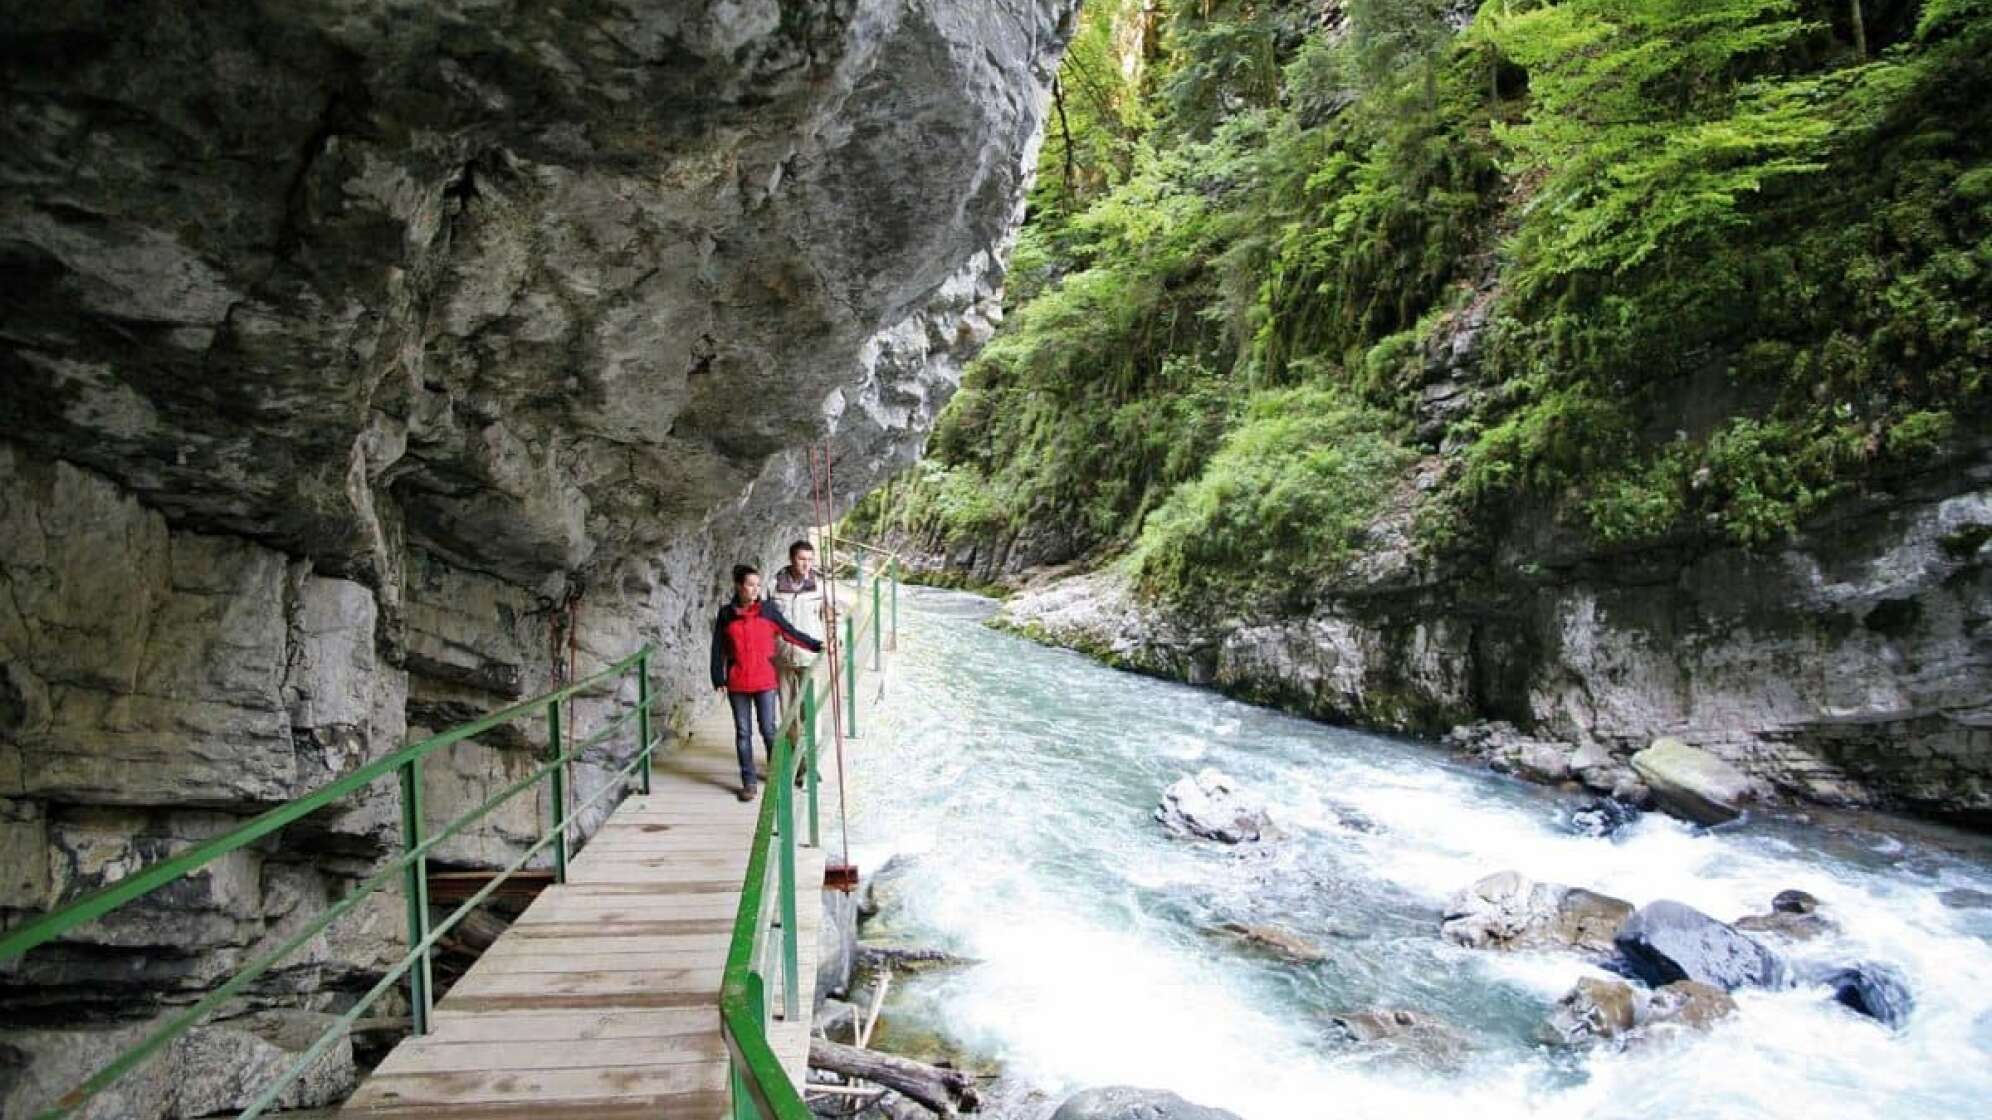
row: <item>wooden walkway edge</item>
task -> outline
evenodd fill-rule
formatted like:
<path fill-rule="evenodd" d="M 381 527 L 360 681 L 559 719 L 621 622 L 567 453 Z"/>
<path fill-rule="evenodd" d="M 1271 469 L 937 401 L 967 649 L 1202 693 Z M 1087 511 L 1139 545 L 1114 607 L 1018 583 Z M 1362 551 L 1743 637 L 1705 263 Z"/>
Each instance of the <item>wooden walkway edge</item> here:
<path fill-rule="evenodd" d="M 654 768 L 652 794 L 627 798 L 569 864 L 568 883 L 548 887 L 434 1009 L 431 1034 L 409 1038 L 396 1047 L 345 1105 L 340 1116 L 396 1120 L 518 1120 L 565 1117 L 715 1120 L 728 1114 L 728 1062 L 719 1027 L 718 996 L 759 804 L 736 801 L 737 772 L 729 714 L 717 707 Z M 819 848 L 798 849 L 802 1014 L 794 1023 L 776 1022 L 770 1040 L 798 1086 L 804 1079 L 811 1025 L 824 854 Z M 838 803 L 834 766 L 824 765 L 820 797 L 826 831 Z M 806 830 L 806 809 L 798 790 L 797 821 Z"/>

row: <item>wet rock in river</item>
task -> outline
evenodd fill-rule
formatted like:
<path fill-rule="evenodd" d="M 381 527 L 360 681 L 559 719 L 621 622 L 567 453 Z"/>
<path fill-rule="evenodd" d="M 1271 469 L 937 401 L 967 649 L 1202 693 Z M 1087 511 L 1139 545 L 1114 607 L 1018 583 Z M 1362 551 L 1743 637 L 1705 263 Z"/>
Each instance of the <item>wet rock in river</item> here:
<path fill-rule="evenodd" d="M 1641 1026 L 1665 1023 L 1676 1023 L 1698 1029 L 1705 1029 L 1716 1020 L 1733 1013 L 1736 1007 L 1733 999 L 1723 989 L 1691 980 L 1680 980 L 1660 987 L 1645 1001 L 1639 1020 Z"/>
<path fill-rule="evenodd" d="M 1570 755 L 1560 745 L 1546 742 L 1531 742 L 1522 746 L 1515 756 L 1514 765 L 1517 772 L 1531 780 L 1547 784 L 1554 784 L 1568 779 L 1571 775 Z"/>
<path fill-rule="evenodd" d="M 1381 1008 L 1333 1015 L 1328 1022 L 1344 1043 L 1371 1047 L 1430 1064 L 1449 1063 L 1468 1048 L 1467 1040 L 1455 1027 L 1432 1015 L 1400 1008 Z"/>
<path fill-rule="evenodd" d="M 1734 923 L 1735 928 L 1752 933 L 1767 933 L 1795 941 L 1806 941 L 1834 931 L 1837 927 L 1831 919 L 1817 912 L 1818 900 L 1805 891 L 1786 890 L 1773 897 L 1770 913 L 1742 917 Z"/>
<path fill-rule="evenodd" d="M 1772 900 L 1772 908 L 1775 913 L 1811 914 L 1818 909 L 1818 899 L 1803 890 L 1787 889 L 1778 893 Z"/>
<path fill-rule="evenodd" d="M 1255 841 L 1273 833 L 1274 829 L 1270 812 L 1263 801 L 1242 791 L 1234 779 L 1214 769 L 1206 768 L 1194 776 L 1180 779 L 1165 790 L 1162 801 L 1153 816 L 1174 834 L 1193 836 L 1234 844 Z"/>
<path fill-rule="evenodd" d="M 1326 954 L 1316 946 L 1296 934 L 1275 926 L 1254 925 L 1240 922 L 1226 922 L 1217 927 L 1218 932 L 1235 938 L 1252 947 L 1297 963 L 1315 963 L 1326 959 Z"/>
<path fill-rule="evenodd" d="M 859 1021 L 859 1011 L 853 1004 L 837 999 L 825 999 L 816 1010 L 813 1019 L 813 1034 L 830 1040 L 855 1045 Z"/>
<path fill-rule="evenodd" d="M 1442 913 L 1441 932 L 1449 941 L 1466 947 L 1510 950 L 1572 948 L 1601 952 L 1611 951 L 1613 933 L 1634 909 L 1628 902 L 1586 890 L 1552 883 L 1538 883 L 1512 870 L 1483 878 L 1452 896 Z"/>
<path fill-rule="evenodd" d="M 1629 983 L 1585 976 L 1554 1005 L 1537 1033 L 1541 1039 L 1552 1044 L 1579 1045 L 1622 1036 L 1634 1029 L 1640 1002 L 1639 994 Z"/>
<path fill-rule="evenodd" d="M 1938 893 L 1938 900 L 1948 908 L 1964 910 L 1992 910 L 1992 893 L 1966 888 L 1953 888 Z"/>
<path fill-rule="evenodd" d="M 1890 966 L 1865 962 L 1859 964 L 1833 969 L 1815 979 L 1831 989 L 1836 1001 L 1891 1028 L 1899 1028 L 1906 1022 L 1914 1006 L 1914 1000 L 1902 975 Z"/>
<path fill-rule="evenodd" d="M 888 859 L 880 868 L 865 879 L 858 903 L 857 915 L 866 922 L 885 914 L 889 920 L 890 912 L 901 909 L 906 893 L 906 882 L 915 868 L 914 861 L 905 855 L 895 855 Z"/>
<path fill-rule="evenodd" d="M 1735 1010 L 1734 1001 L 1721 989 L 1688 980 L 1677 981 L 1649 993 L 1623 981 L 1585 976 L 1553 1006 L 1537 1033 L 1542 1041 L 1557 1045 L 1583 1045 L 1625 1038 L 1647 1028 L 1671 1024 L 1702 1030 Z"/>
<path fill-rule="evenodd" d="M 1050 1120 L 1242 1120 L 1237 1115 L 1226 1110 L 1197 1105 L 1171 1092 L 1125 1086 L 1088 1088 L 1067 1099 L 1052 1116 Z"/>
<path fill-rule="evenodd" d="M 1578 834 L 1599 837 L 1611 837 L 1638 820 L 1640 814 L 1638 809 L 1612 798 L 1606 797 L 1591 800 L 1572 813 L 1569 819 L 1569 828 Z"/>
<path fill-rule="evenodd" d="M 1836 926 L 1822 915 L 1774 912 L 1769 914 L 1749 915 L 1738 919 L 1734 924 L 1735 928 L 1753 934 L 1769 934 L 1793 941 L 1807 941 L 1833 931 Z"/>
<path fill-rule="evenodd" d="M 1749 776 L 1713 754 L 1672 737 L 1660 737 L 1630 759 L 1633 770 L 1650 788 L 1661 808 L 1696 823 L 1713 826 L 1737 818 L 1746 806 L 1760 797 L 1760 786 Z"/>
<path fill-rule="evenodd" d="M 1679 902 L 1664 900 L 1649 904 L 1627 919 L 1614 936 L 1614 943 L 1634 974 L 1656 988 L 1685 978 L 1730 991 L 1745 985 L 1781 987 L 1789 976 L 1782 958 L 1740 931 Z"/>

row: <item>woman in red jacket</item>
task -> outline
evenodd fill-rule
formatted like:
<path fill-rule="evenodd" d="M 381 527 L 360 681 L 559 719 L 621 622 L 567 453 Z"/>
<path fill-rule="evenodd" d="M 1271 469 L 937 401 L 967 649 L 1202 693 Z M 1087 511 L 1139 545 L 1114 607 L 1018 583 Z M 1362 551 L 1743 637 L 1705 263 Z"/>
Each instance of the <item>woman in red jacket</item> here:
<path fill-rule="evenodd" d="M 757 776 L 752 757 L 752 724 L 758 721 L 762 739 L 771 759 L 776 729 L 776 692 L 778 681 L 774 660 L 778 638 L 813 651 L 820 651 L 823 643 L 793 628 L 773 602 L 761 600 L 761 576 L 753 566 L 737 565 L 733 571 L 735 598 L 720 608 L 715 622 L 711 652 L 711 674 L 714 687 L 727 693 L 734 720 L 736 748 L 742 779 L 738 799 L 749 802 L 756 796 Z"/>

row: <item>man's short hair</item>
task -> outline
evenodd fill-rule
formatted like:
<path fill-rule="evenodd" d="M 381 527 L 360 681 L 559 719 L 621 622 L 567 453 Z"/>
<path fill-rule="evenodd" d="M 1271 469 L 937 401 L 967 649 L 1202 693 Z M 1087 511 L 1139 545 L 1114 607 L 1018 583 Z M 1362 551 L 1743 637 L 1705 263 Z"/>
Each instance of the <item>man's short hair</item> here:
<path fill-rule="evenodd" d="M 814 545 L 809 540 L 797 540 L 788 547 L 788 558 L 792 564 L 800 551 L 814 551 Z"/>
<path fill-rule="evenodd" d="M 733 569 L 733 581 L 736 586 L 742 585 L 749 576 L 759 574 L 758 569 L 752 565 L 746 564 L 738 564 Z"/>

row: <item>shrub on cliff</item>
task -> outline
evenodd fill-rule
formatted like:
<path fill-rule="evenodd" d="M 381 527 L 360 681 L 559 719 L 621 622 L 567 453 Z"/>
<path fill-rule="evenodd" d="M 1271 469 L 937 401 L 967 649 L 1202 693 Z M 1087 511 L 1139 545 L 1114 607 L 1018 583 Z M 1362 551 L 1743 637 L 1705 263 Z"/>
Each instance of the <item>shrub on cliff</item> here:
<path fill-rule="evenodd" d="M 1269 596 L 1282 601 L 1303 600 L 1359 546 L 1365 526 L 1377 512 L 1400 471 L 1414 456 L 1390 435 L 1390 418 L 1329 388 L 1305 387 L 1263 392 L 1252 397 L 1243 416 L 1197 478 L 1176 488 L 1148 518 L 1130 561 L 1145 588 L 1185 600 L 1210 597 L 1216 610 L 1234 609 L 1237 595 Z"/>

